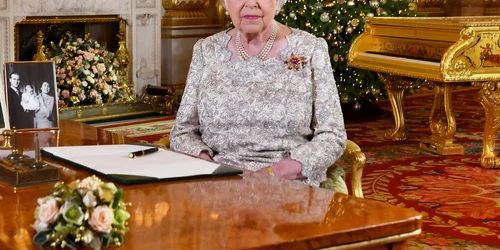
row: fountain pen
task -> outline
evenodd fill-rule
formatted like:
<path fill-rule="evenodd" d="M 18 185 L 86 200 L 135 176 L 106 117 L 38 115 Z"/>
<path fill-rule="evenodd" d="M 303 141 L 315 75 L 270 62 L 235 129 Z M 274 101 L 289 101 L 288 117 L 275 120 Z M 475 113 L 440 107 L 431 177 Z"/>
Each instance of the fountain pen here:
<path fill-rule="evenodd" d="M 157 147 L 153 147 L 155 148 L 151 148 L 143 150 L 136 151 L 129 154 L 129 157 L 132 158 L 138 157 L 150 154 L 157 152 L 160 149 Z"/>

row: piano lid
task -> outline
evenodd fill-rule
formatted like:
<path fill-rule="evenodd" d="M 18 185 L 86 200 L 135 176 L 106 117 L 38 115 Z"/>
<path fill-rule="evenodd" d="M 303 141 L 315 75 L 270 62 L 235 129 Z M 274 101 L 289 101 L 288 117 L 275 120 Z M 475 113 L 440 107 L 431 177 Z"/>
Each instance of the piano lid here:
<path fill-rule="evenodd" d="M 355 67 L 385 73 L 415 78 L 446 82 L 459 82 L 500 80 L 500 17 L 481 16 L 480 17 L 382 17 L 366 18 L 365 31 L 352 43 L 348 57 L 348 66 Z"/>

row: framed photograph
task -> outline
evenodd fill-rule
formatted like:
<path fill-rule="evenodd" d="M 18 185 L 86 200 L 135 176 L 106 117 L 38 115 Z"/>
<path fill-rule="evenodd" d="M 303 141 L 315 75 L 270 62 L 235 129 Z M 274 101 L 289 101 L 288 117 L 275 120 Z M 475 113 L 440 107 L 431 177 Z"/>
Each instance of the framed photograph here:
<path fill-rule="evenodd" d="M 9 128 L 7 110 L 6 99 L 4 89 L 5 83 L 3 77 L 0 77 L 0 133 L 2 133 L 5 129 Z"/>
<path fill-rule="evenodd" d="M 11 129 L 15 128 L 19 130 L 52 129 L 56 129 L 59 127 L 58 116 L 58 103 L 56 79 L 54 62 L 50 61 L 37 62 L 33 61 L 24 62 L 9 62 L 5 63 L 5 70 L 4 70 L 6 102 L 7 108 L 8 126 L 7 128 Z"/>

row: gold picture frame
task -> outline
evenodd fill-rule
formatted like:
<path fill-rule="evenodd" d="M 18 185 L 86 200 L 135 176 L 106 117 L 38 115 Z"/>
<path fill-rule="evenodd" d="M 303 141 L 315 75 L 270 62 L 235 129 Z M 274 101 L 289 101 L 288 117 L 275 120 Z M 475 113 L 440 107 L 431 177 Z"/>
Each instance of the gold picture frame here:
<path fill-rule="evenodd" d="M 8 126 L 5 128 L 20 130 L 53 130 L 59 128 L 58 100 L 56 79 L 55 66 L 54 61 L 45 61 L 41 62 L 37 61 L 18 61 L 14 62 L 6 62 L 4 68 L 4 88 L 6 104 L 6 110 L 8 115 L 3 115 L 8 118 Z"/>

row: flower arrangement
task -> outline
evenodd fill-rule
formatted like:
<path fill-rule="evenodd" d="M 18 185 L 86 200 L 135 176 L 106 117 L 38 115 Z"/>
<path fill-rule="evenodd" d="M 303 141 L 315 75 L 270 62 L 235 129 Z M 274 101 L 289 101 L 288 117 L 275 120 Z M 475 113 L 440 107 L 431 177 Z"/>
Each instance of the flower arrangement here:
<path fill-rule="evenodd" d="M 35 211 L 34 215 L 36 220 L 33 226 L 37 232 L 34 238 L 35 243 L 44 247 L 66 247 L 76 249 L 78 245 L 97 249 L 114 245 L 121 246 L 124 234 L 128 231 L 128 225 L 127 221 L 130 216 L 126 209 L 127 204 L 122 201 L 123 189 L 117 189 L 113 183 L 105 183 L 95 176 L 91 176 L 80 181 L 78 180 L 66 185 L 62 182 L 56 183 L 51 194 L 38 199 L 38 206 Z"/>
<path fill-rule="evenodd" d="M 127 100 L 128 96 L 128 91 L 126 87 L 123 87 L 118 83 L 119 79 L 118 72 L 119 63 L 114 53 L 107 51 L 105 46 L 102 46 L 88 35 L 84 38 L 75 38 L 71 33 L 67 33 L 59 44 L 59 47 L 52 45 L 54 51 L 50 57 L 55 62 L 56 70 L 56 74 L 60 108 L 66 107 L 107 103 L 118 102 Z"/>

